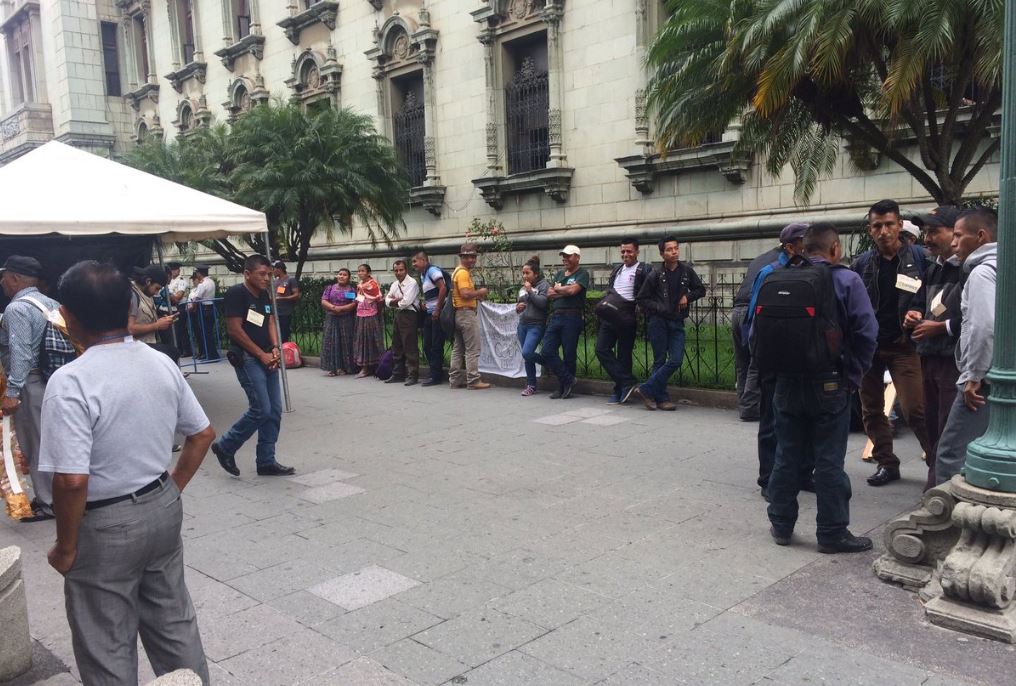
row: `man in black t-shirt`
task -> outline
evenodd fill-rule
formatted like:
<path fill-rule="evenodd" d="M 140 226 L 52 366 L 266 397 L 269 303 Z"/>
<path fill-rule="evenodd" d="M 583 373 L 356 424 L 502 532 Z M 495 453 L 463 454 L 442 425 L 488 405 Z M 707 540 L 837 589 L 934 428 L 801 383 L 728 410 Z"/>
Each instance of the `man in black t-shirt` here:
<path fill-rule="evenodd" d="M 279 476 L 295 474 L 295 469 L 278 463 L 275 456 L 276 446 L 281 424 L 282 404 L 278 372 L 280 359 L 276 327 L 268 290 L 271 277 L 271 265 L 264 256 L 254 255 L 247 258 L 244 265 L 244 282 L 228 289 L 224 298 L 224 310 L 231 344 L 228 357 L 236 372 L 237 377 L 248 398 L 249 406 L 247 411 L 211 448 L 224 470 L 237 477 L 240 473 L 235 462 L 235 453 L 253 434 L 257 432 L 256 463 L 258 476 Z"/>

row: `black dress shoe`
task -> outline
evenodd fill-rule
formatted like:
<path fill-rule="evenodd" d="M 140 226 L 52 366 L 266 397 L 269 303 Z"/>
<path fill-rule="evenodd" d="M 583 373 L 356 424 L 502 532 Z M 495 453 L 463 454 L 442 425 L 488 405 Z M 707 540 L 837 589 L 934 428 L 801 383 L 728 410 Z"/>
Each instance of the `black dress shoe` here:
<path fill-rule="evenodd" d="M 415 385 L 419 382 L 418 381 L 416 377 L 409 377 L 404 384 L 404 386 L 411 386 Z"/>
<path fill-rule="evenodd" d="M 386 383 L 399 383 L 405 381 L 405 377 L 398 377 L 393 375 L 383 382 Z"/>
<path fill-rule="evenodd" d="M 791 542 L 792 533 L 778 531 L 775 527 L 771 526 L 770 530 L 770 534 L 773 540 L 777 545 L 784 546 L 789 546 Z"/>
<path fill-rule="evenodd" d="M 893 468 L 880 466 L 872 476 L 867 478 L 867 483 L 871 486 L 878 487 L 900 479 L 900 473 L 898 468 Z"/>
<path fill-rule="evenodd" d="M 286 466 L 276 462 L 271 464 L 257 467 L 257 474 L 260 476 L 287 476 L 295 474 L 295 468 Z"/>
<path fill-rule="evenodd" d="M 843 537 L 837 541 L 824 543 L 819 542 L 818 551 L 825 554 L 848 553 L 852 553 L 863 552 L 869 550 L 873 547 L 872 540 L 867 537 L 857 537 L 847 531 Z"/>
<path fill-rule="evenodd" d="M 562 392 L 563 394 L 562 389 L 559 388 L 559 389 L 555 391 L 549 395 L 549 399 L 560 399 L 563 397 Z"/>
<path fill-rule="evenodd" d="M 443 384 L 441 380 L 430 379 L 420 384 L 423 387 L 430 387 L 439 385 Z"/>
<path fill-rule="evenodd" d="M 30 503 L 32 514 L 29 516 L 21 518 L 19 521 L 23 523 L 29 523 L 49 520 L 55 518 L 50 506 L 44 505 L 38 498 L 34 498 Z"/>
<path fill-rule="evenodd" d="M 240 472 L 236 465 L 234 456 L 226 454 L 217 443 L 212 443 L 211 450 L 216 457 L 221 467 L 233 476 L 239 476 Z"/>

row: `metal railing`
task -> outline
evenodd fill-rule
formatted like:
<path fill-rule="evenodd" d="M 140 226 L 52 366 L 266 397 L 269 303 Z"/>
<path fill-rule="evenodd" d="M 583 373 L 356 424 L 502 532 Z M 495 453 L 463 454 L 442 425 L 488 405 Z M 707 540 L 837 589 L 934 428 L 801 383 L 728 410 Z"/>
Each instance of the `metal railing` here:
<path fill-rule="evenodd" d="M 707 296 L 691 304 L 690 314 L 685 324 L 686 341 L 683 365 L 671 382 L 680 386 L 725 389 L 734 389 L 735 373 L 730 317 L 733 298 L 740 283 L 740 275 L 720 275 L 707 289 Z M 293 316 L 292 327 L 292 340 L 298 344 L 303 355 L 319 355 L 324 317 L 319 303 L 321 288 L 308 283 L 301 286 L 301 299 Z M 584 319 L 585 325 L 579 342 L 577 354 L 577 371 L 580 378 L 605 380 L 609 378 L 602 369 L 595 354 L 595 343 L 600 322 L 594 313 L 595 305 L 606 288 L 605 284 L 592 284 L 585 305 Z M 654 359 L 646 333 L 644 317 L 638 318 L 638 331 L 633 360 L 633 371 L 640 380 L 646 379 Z M 394 312 L 386 308 L 384 312 L 386 345 L 390 344 Z M 450 341 L 446 347 L 446 361 L 450 351 Z"/>

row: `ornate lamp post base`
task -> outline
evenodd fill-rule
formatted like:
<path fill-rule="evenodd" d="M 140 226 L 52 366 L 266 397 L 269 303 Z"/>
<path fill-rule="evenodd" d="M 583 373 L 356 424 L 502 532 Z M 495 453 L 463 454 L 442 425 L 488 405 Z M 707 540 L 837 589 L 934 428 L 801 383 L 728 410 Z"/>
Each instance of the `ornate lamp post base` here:
<path fill-rule="evenodd" d="M 898 583 L 919 592 L 929 621 L 940 626 L 1011 643 L 1016 642 L 1016 494 L 986 490 L 970 484 L 961 476 L 956 476 L 949 483 L 926 492 L 920 508 L 891 522 L 885 531 L 886 553 L 874 563 L 875 572 L 883 580 Z"/>

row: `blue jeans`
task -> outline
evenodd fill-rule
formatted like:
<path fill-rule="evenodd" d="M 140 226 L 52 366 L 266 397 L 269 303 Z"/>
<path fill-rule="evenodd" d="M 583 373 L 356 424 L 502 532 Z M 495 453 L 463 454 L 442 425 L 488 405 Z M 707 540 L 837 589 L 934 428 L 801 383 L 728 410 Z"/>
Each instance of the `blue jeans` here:
<path fill-rule="evenodd" d="M 527 323 L 519 322 L 517 329 L 517 334 L 526 371 L 527 385 L 535 387 L 537 383 L 536 372 L 536 366 L 538 358 L 537 348 L 543 336 L 545 326 L 538 323 Z"/>
<path fill-rule="evenodd" d="M 775 531 L 786 534 L 793 530 L 798 516 L 798 496 L 802 463 L 814 458 L 814 478 L 817 506 L 817 536 L 819 543 L 825 544 L 837 542 L 846 533 L 849 520 L 850 481 L 843 468 L 850 423 L 849 392 L 844 379 L 836 377 L 822 379 L 786 376 L 777 377 L 774 398 L 777 443 L 775 463 L 767 488 L 769 499 L 768 514 Z"/>
<path fill-rule="evenodd" d="M 614 393 L 620 396 L 624 389 L 636 384 L 637 380 L 632 372 L 632 359 L 633 351 L 636 340 L 636 328 L 626 329 L 619 329 L 613 325 L 606 322 L 601 322 L 598 331 L 595 348 L 595 352 L 602 368 L 614 382 Z"/>
<path fill-rule="evenodd" d="M 258 360 L 243 352 L 243 365 L 234 369 L 239 382 L 248 397 L 249 406 L 245 414 L 219 439 L 218 444 L 224 453 L 233 456 L 252 435 L 257 432 L 256 462 L 257 466 L 265 466 L 275 463 L 276 445 L 280 431 L 282 410 L 281 389 L 278 369 L 267 370 Z"/>
<path fill-rule="evenodd" d="M 684 322 L 680 320 L 670 320 L 654 315 L 648 322 L 648 333 L 653 352 L 654 360 L 648 380 L 640 388 L 656 402 L 670 401 L 670 397 L 667 391 L 667 385 L 670 377 L 682 367 L 685 344 Z"/>
<path fill-rule="evenodd" d="M 579 339 L 584 327 L 582 312 L 575 312 L 560 312 L 552 313 L 542 339 L 541 351 L 535 358 L 535 362 L 542 364 L 558 378 L 559 390 L 574 382 L 576 377 L 577 347 Z M 563 351 L 563 359 L 558 353 L 560 347 Z"/>

